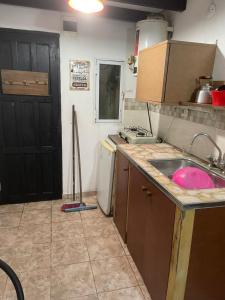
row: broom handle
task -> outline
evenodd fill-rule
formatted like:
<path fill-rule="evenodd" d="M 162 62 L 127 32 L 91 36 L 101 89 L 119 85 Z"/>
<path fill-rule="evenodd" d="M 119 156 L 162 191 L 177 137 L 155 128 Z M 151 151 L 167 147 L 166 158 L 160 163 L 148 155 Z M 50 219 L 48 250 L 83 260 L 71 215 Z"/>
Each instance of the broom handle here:
<path fill-rule="evenodd" d="M 74 129 L 75 125 L 75 108 L 73 104 L 72 109 L 72 176 L 73 184 L 72 182 L 73 187 L 72 196 L 73 201 L 75 201 L 75 127 Z"/>
<path fill-rule="evenodd" d="M 82 183 L 81 166 L 80 150 L 79 137 L 78 127 L 77 116 L 76 111 L 74 111 L 75 128 L 76 134 L 76 138 L 77 152 L 78 160 L 79 176 L 80 194 L 80 203 L 83 204 L 82 193 Z"/>

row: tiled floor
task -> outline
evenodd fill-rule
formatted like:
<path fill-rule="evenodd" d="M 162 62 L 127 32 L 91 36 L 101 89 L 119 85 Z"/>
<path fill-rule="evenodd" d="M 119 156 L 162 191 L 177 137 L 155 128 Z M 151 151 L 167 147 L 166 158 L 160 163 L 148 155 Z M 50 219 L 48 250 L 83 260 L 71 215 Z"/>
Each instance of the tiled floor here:
<path fill-rule="evenodd" d="M 9 263 L 17 273 L 23 285 L 26 300 L 150 300 L 150 297 L 131 257 L 126 247 L 121 240 L 111 218 L 104 217 L 100 209 L 73 213 L 64 213 L 60 211 L 63 200 L 48 202 L 43 202 L 6 206 L 0 206 L 0 257 Z M 10 282 L 2 272 L 0 272 L 0 300 L 16 300 L 15 292 Z M 86 198 L 84 202 L 91 203 L 96 202 L 96 198 Z"/>

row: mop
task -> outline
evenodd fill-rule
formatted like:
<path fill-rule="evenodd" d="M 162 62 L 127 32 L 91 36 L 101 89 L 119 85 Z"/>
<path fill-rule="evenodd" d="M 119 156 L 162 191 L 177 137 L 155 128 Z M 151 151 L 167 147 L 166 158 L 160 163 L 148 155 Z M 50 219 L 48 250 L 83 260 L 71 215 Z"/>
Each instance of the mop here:
<path fill-rule="evenodd" d="M 80 148 L 78 127 L 77 116 L 74 105 L 72 107 L 72 152 L 73 160 L 72 158 L 73 172 L 73 194 L 72 192 L 73 197 L 73 201 L 75 201 L 75 142 L 76 140 L 77 155 L 78 159 L 78 163 L 79 183 L 79 203 L 74 203 L 66 204 L 62 205 L 61 210 L 65 212 L 75 212 L 87 210 L 97 209 L 97 205 L 87 205 L 83 202 L 82 191 L 82 184 L 81 167 Z"/>

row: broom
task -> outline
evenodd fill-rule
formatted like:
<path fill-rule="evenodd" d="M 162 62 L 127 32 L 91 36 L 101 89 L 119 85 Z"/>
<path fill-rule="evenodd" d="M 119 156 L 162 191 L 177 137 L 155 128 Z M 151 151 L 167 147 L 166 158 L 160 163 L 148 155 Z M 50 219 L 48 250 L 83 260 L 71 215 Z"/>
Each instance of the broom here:
<path fill-rule="evenodd" d="M 79 203 L 74 203 L 66 204 L 62 205 L 61 210 L 61 211 L 68 212 L 77 212 L 87 210 L 97 209 L 97 205 L 87 205 L 83 202 L 82 191 L 82 186 L 81 165 L 80 151 L 79 138 L 78 125 L 77 118 L 77 114 L 75 110 L 75 106 L 73 104 L 72 109 L 72 147 L 73 165 L 72 170 L 73 168 L 73 201 L 75 201 L 75 140 L 76 140 L 76 144 L 78 160 L 78 164 L 79 182 Z M 75 137 L 76 134 L 76 138 Z"/>

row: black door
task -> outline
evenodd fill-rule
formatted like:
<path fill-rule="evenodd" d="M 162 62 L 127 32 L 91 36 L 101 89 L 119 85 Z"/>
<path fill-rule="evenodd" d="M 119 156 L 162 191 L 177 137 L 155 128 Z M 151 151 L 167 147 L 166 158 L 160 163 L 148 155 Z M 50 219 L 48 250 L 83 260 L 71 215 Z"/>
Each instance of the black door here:
<path fill-rule="evenodd" d="M 42 200 L 57 199 L 62 197 L 62 166 L 61 143 L 61 121 L 60 98 L 59 55 L 59 38 L 58 34 L 6 29 L 0 29 L 0 69 L 9 69 L 42 72 L 48 72 L 49 76 L 49 96 L 36 96 L 4 95 L 0 89 L 0 180 L 1 184 L 0 203 L 11 203 Z"/>

